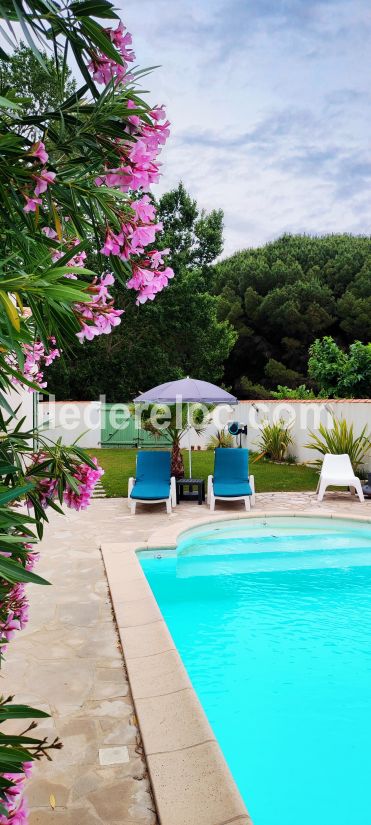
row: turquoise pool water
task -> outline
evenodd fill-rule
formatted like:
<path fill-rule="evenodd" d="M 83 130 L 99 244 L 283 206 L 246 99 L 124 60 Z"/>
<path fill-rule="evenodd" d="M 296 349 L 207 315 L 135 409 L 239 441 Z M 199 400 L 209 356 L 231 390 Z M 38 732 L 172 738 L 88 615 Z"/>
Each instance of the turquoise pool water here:
<path fill-rule="evenodd" d="M 139 553 L 141 564 L 255 825 L 369 825 L 371 821 L 371 525 L 340 521 L 272 518 L 224 522 L 185 534 L 176 552 L 160 551 Z"/>

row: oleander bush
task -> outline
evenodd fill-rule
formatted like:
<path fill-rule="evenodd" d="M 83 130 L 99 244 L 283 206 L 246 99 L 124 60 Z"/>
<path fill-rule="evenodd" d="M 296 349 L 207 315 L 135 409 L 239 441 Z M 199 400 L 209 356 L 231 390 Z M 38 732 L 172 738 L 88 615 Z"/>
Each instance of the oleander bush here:
<path fill-rule="evenodd" d="M 46 391 L 45 368 L 67 351 L 76 338 L 82 343 L 111 332 L 122 320 L 123 309 L 114 305 L 113 290 L 115 279 L 134 292 L 138 305 L 150 300 L 167 285 L 174 272 L 165 264 L 166 251 L 155 249 L 155 238 L 161 230 L 150 195 L 143 194 L 159 175 L 158 155 L 170 132 L 164 109 L 144 102 L 137 89 L 143 72 L 131 67 L 135 59 L 130 36 L 108 0 L 68 0 L 63 4 L 49 0 L 5 0 L 0 7 L 2 26 L 1 61 L 9 61 L 16 45 L 13 22 L 20 24 L 28 44 L 46 73 L 52 60 L 60 86 L 55 105 L 33 111 L 27 98 L 22 98 L 11 86 L 12 73 L 0 73 L 0 586 L 0 655 L 3 660 L 14 633 L 26 625 L 28 609 L 27 583 L 49 584 L 32 570 L 38 558 L 37 548 L 50 508 L 63 513 L 62 504 L 80 510 L 88 506 L 94 485 L 102 473 L 96 460 L 78 447 L 52 443 L 27 427 L 10 402 L 9 389 L 18 392 L 20 403 L 24 392 Z M 0 732 L 0 825 L 10 821 L 14 825 L 28 822 L 22 787 L 33 762 L 61 744 L 56 740 L 50 743 L 35 736 L 33 720 L 16 736 Z M 39 710 L 15 704 L 10 696 L 0 701 L 0 725 L 8 719 L 37 719 L 46 715 Z M 70 57 L 75 58 L 84 83 L 64 93 Z M 95 272 L 86 266 L 88 251 L 94 252 Z"/>

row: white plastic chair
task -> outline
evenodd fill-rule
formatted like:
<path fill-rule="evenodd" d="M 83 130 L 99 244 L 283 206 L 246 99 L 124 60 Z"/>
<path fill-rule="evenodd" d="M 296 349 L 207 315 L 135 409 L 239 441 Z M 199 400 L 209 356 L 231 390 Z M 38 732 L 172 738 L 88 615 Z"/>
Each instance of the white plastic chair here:
<path fill-rule="evenodd" d="M 322 501 L 325 491 L 328 486 L 344 486 L 350 488 L 350 492 L 353 494 L 357 493 L 361 503 L 364 503 L 364 497 L 361 485 L 360 479 L 355 476 L 351 462 L 348 454 L 325 454 L 324 457 L 317 489 L 318 497 L 318 501 Z"/>

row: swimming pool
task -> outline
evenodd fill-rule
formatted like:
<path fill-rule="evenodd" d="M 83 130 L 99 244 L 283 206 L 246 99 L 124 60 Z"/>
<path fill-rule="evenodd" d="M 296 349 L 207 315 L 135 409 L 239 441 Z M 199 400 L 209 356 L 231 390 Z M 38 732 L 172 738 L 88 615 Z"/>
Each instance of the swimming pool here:
<path fill-rule="evenodd" d="M 138 557 L 255 825 L 350 825 L 367 825 L 371 820 L 370 790 L 371 746 L 371 524 L 339 520 L 293 518 L 251 519 L 216 523 L 184 534 L 176 551 L 142 551 Z"/>

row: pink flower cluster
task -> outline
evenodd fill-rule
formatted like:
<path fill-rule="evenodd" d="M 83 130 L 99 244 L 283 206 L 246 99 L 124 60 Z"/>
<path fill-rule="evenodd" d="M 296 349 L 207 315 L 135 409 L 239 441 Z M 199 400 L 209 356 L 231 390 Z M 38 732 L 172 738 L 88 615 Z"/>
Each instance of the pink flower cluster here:
<path fill-rule="evenodd" d="M 114 233 L 111 229 L 107 230 L 104 246 L 100 251 L 104 255 L 116 255 L 122 260 L 128 260 L 133 256 L 143 256 L 147 246 L 154 243 L 156 233 L 162 229 L 162 223 L 155 223 L 156 215 L 156 209 L 148 195 L 144 195 L 139 199 L 131 202 L 134 217 L 123 224 L 119 233 Z M 138 290 L 137 305 L 149 300 L 153 300 L 156 294 L 166 287 L 170 278 L 174 276 L 172 268 L 164 266 L 164 256 L 168 254 L 170 250 L 166 249 L 161 251 L 153 250 L 146 253 L 144 258 L 132 262 L 132 276 L 127 283 L 127 288 Z"/>
<path fill-rule="evenodd" d="M 11 774 L 13 773 L 3 774 L 4 778 L 12 781 L 13 786 L 6 790 L 5 795 L 6 797 L 3 803 L 7 809 L 7 815 L 0 815 L 0 825 L 27 825 L 28 818 L 28 814 L 26 802 L 23 796 L 23 786 L 26 778 L 30 777 L 32 766 L 32 762 L 25 762 L 23 765 L 23 773 Z"/>
<path fill-rule="evenodd" d="M 145 112 L 145 117 L 135 114 L 128 117 L 127 130 L 130 137 L 136 137 L 135 143 L 130 139 L 118 139 L 116 143 L 119 165 L 115 168 L 109 169 L 96 180 L 97 185 L 117 186 L 122 192 L 145 190 L 153 183 L 159 182 L 159 166 L 156 160 L 161 148 L 166 142 L 169 135 L 169 123 L 166 119 L 166 113 L 163 106 Z M 128 64 L 134 61 L 135 55 L 131 48 L 132 38 L 121 21 L 116 30 L 106 29 L 106 33 L 120 53 L 123 59 L 123 66 L 99 52 L 96 56 L 88 65 L 94 80 L 98 83 L 107 84 L 113 79 L 117 85 L 127 83 L 130 78 L 128 71 Z M 129 98 L 127 105 L 129 109 L 136 109 L 136 103 Z"/>
<path fill-rule="evenodd" d="M 58 483 L 56 479 L 52 478 L 42 478 L 37 480 L 37 492 L 40 504 L 45 510 L 49 504 L 49 501 L 55 497 L 57 491 Z"/>
<path fill-rule="evenodd" d="M 2 620 L 0 617 L 0 636 L 1 640 L 0 645 L 2 651 L 4 651 L 6 645 L 14 635 L 15 632 L 24 628 L 28 621 L 28 601 L 26 596 L 25 585 L 22 583 L 15 583 L 7 593 L 2 603 L 2 608 L 6 610 L 6 615 Z M 40 554 L 33 552 L 33 545 L 29 543 L 24 543 L 24 547 L 28 551 L 25 562 L 25 566 L 27 570 L 31 570 L 38 559 Z M 2 552 L 2 556 L 10 557 L 12 553 Z"/>
<path fill-rule="evenodd" d="M 140 200 L 134 201 L 131 204 L 133 211 L 133 218 L 128 220 L 122 224 L 121 231 L 115 234 L 111 229 L 107 230 L 104 246 L 100 251 L 104 255 L 115 255 L 119 256 L 121 260 L 128 260 L 133 255 L 143 254 L 145 247 L 154 243 L 157 232 L 161 231 L 163 227 L 162 223 L 155 223 L 154 220 L 156 213 L 156 209 L 149 199 L 148 195 L 144 195 Z"/>
<path fill-rule="evenodd" d="M 4 649 L 3 645 L 10 641 L 16 631 L 23 629 L 27 623 L 28 619 L 28 601 L 25 592 L 25 586 L 21 583 L 17 583 L 12 588 L 6 597 L 6 601 L 7 615 L 5 621 L 0 622 L 0 626 L 1 648 Z"/>
<path fill-rule="evenodd" d="M 120 325 L 122 315 L 124 310 L 120 310 L 114 309 L 113 300 L 107 288 L 115 283 L 115 279 L 111 273 L 108 273 L 100 277 L 96 277 L 87 289 L 88 294 L 92 295 L 92 300 L 88 303 L 76 303 L 74 306 L 74 312 L 80 323 L 82 329 L 76 334 L 82 344 L 84 340 L 90 341 L 95 337 L 102 334 L 109 334 L 114 326 Z"/>
<path fill-rule="evenodd" d="M 155 250 L 148 252 L 144 260 L 139 264 L 133 263 L 133 274 L 127 283 L 127 288 L 134 289 L 138 292 L 136 303 L 142 304 L 149 300 L 154 300 L 156 294 L 164 289 L 168 284 L 169 279 L 174 278 L 174 273 L 171 267 L 158 268 L 164 264 L 162 255 L 169 251 L 160 252 Z"/>
<path fill-rule="evenodd" d="M 53 336 L 49 338 L 49 349 L 46 350 L 43 343 L 39 341 L 32 344 L 24 344 L 22 347 L 25 357 L 23 369 L 23 376 L 41 389 L 46 387 L 47 383 L 44 379 L 43 369 L 51 364 L 56 358 L 60 356 L 60 351 L 56 346 L 56 338 Z M 6 358 L 7 363 L 14 369 L 19 371 L 19 365 L 14 354 L 8 354 Z M 14 378 L 14 383 L 22 383 Z M 28 387 L 29 392 L 35 391 L 30 387 Z"/>
<path fill-rule="evenodd" d="M 128 63 L 132 63 L 135 59 L 135 54 L 131 48 L 132 42 L 132 36 L 121 21 L 115 30 L 109 28 L 105 30 L 111 41 L 119 52 L 123 60 L 123 66 L 109 58 L 99 50 L 88 65 L 88 69 L 91 71 L 93 78 L 97 83 L 107 85 L 112 79 L 117 83 L 123 82 L 128 79 L 127 68 L 128 70 Z"/>
<path fill-rule="evenodd" d="M 39 174 L 34 174 L 33 177 L 36 183 L 34 193 L 34 195 L 30 197 L 24 193 L 26 204 L 24 207 L 24 212 L 36 212 L 37 207 L 43 203 L 39 196 L 47 191 L 49 185 L 54 183 L 56 174 L 47 170 L 45 166 L 44 166 Z M 29 154 L 30 157 L 35 159 L 41 163 L 46 164 L 49 158 L 48 154 L 45 149 L 45 145 L 41 140 L 34 144 Z"/>
<path fill-rule="evenodd" d="M 102 468 L 98 465 L 97 458 L 92 458 L 95 469 L 84 463 L 78 464 L 72 473 L 73 478 L 75 479 L 79 488 L 79 493 L 75 492 L 68 484 L 64 492 L 63 497 L 67 506 L 76 510 L 86 509 L 89 504 L 92 493 L 97 482 L 104 472 Z M 58 488 L 58 483 L 57 479 L 49 477 L 42 477 L 32 476 L 32 466 L 29 473 L 31 478 L 37 479 L 36 491 L 40 505 L 45 509 L 49 506 L 50 500 L 57 498 Z M 47 453 L 41 451 L 32 455 L 33 467 L 47 458 Z M 28 563 L 33 564 L 38 555 L 34 553 L 29 553 L 27 559 L 26 567 Z M 28 503 L 32 506 L 31 502 Z"/>
<path fill-rule="evenodd" d="M 90 503 L 91 497 L 96 484 L 103 474 L 103 469 L 99 466 L 96 457 L 93 461 L 95 465 L 96 469 L 91 468 L 86 464 L 81 464 L 73 474 L 73 476 L 77 482 L 79 487 L 79 493 L 74 492 L 71 487 L 67 487 L 64 496 L 64 500 L 69 507 L 78 511 L 86 509 Z"/>
<path fill-rule="evenodd" d="M 170 133 L 170 125 L 166 118 L 164 107 L 156 107 L 146 114 L 147 121 L 136 115 L 130 116 L 127 131 L 136 141 L 122 139 L 116 140 L 116 148 L 120 165 L 112 169 L 108 169 L 95 180 L 98 186 L 103 184 L 110 187 L 117 187 L 123 192 L 147 190 L 152 183 L 157 183 L 159 179 L 159 165 L 157 158 Z M 134 102 L 129 100 L 128 104 L 129 108 L 135 108 Z"/>

